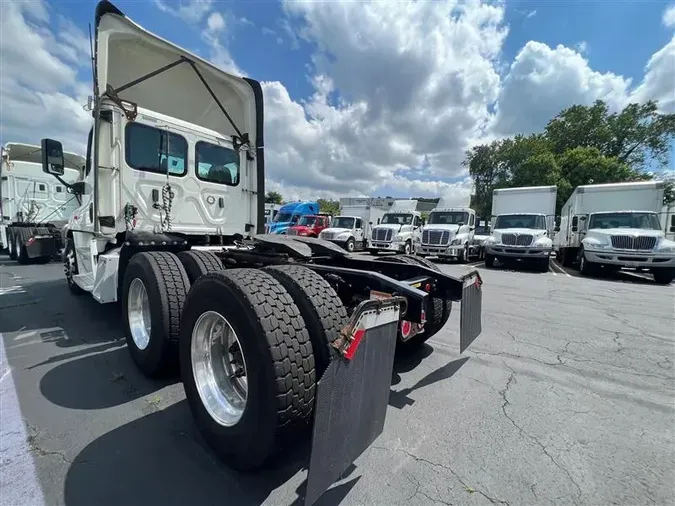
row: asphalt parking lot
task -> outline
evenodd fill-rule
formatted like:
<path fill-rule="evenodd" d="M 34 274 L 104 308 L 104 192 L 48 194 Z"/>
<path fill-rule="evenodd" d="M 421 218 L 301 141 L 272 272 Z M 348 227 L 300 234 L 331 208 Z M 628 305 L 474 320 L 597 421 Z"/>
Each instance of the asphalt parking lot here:
<path fill-rule="evenodd" d="M 458 310 L 447 325 L 416 357 L 396 364 L 384 434 L 357 460 L 347 476 L 322 497 L 320 504 L 376 505 L 529 505 L 675 504 L 675 459 L 674 439 L 675 286 L 657 286 L 641 275 L 623 274 L 615 279 L 586 279 L 553 264 L 548 274 L 479 269 L 484 279 L 483 333 L 461 357 L 458 351 Z M 237 474 L 218 462 L 195 429 L 179 382 L 151 382 L 138 374 L 125 349 L 118 306 L 101 306 L 86 296 L 70 296 L 59 264 L 19 266 L 0 256 L 0 331 L 2 338 L 0 449 L 2 453 L 1 505 L 125 506 L 303 504 L 298 495 L 306 475 L 301 455 L 271 471 L 254 475 Z M 443 271 L 458 273 L 469 267 L 442 264 Z"/>

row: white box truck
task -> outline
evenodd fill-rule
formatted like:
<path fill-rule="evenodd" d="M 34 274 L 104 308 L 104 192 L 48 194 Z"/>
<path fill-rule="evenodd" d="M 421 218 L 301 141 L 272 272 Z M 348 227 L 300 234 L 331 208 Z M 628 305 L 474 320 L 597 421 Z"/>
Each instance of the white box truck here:
<path fill-rule="evenodd" d="M 455 259 L 462 263 L 467 261 L 472 257 L 479 257 L 482 247 L 474 243 L 474 232 L 476 224 L 476 212 L 468 207 L 452 207 L 446 199 L 441 198 L 435 208 L 431 211 L 419 237 L 419 241 L 415 246 L 415 251 L 418 256 L 435 256 L 442 260 L 447 259 Z"/>
<path fill-rule="evenodd" d="M 325 229 L 319 234 L 319 238 L 330 241 L 341 246 L 349 252 L 366 249 L 367 243 L 367 238 L 371 235 L 373 227 L 379 224 L 387 209 L 379 206 L 366 204 L 364 205 L 349 205 L 341 206 L 339 215 L 333 218 L 330 227 Z"/>
<path fill-rule="evenodd" d="M 645 181 L 581 186 L 576 188 L 561 210 L 560 224 L 555 246 L 561 263 L 566 266 L 577 264 L 583 275 L 592 275 L 600 270 L 617 270 L 623 268 L 634 268 L 651 271 L 657 284 L 669 284 L 675 278 L 675 242 L 667 239 L 659 217 L 663 207 L 664 183 L 659 181 Z"/>
<path fill-rule="evenodd" d="M 675 240 L 675 203 L 670 203 L 663 206 L 661 214 L 661 222 L 666 238 L 671 241 Z"/>
<path fill-rule="evenodd" d="M 513 260 L 534 263 L 542 273 L 548 271 L 552 244 L 551 235 L 554 227 L 557 186 L 538 186 L 501 189 L 493 190 L 491 235 L 484 241 L 485 257 L 485 267 L 492 268 L 496 259 L 502 262 Z"/>
<path fill-rule="evenodd" d="M 381 252 L 395 252 L 408 254 L 412 253 L 421 233 L 422 221 L 420 212 L 416 211 L 417 205 L 417 200 L 396 200 L 382 218 L 379 225 L 374 226 L 368 240 L 367 248 L 370 254 L 375 255 Z"/>
<path fill-rule="evenodd" d="M 63 153 L 64 164 L 60 169 L 60 175 L 58 180 L 42 171 L 43 150 L 40 145 L 9 142 L 1 149 L 0 170 L 0 250 L 7 249 L 11 259 L 23 264 L 47 262 L 62 249 L 61 230 L 74 210 L 80 205 L 76 196 L 69 192 L 69 185 L 80 178 L 85 168 L 85 158 L 74 153 Z"/>
<path fill-rule="evenodd" d="M 265 203 L 265 225 L 269 225 L 274 219 L 282 206 L 279 204 Z"/>

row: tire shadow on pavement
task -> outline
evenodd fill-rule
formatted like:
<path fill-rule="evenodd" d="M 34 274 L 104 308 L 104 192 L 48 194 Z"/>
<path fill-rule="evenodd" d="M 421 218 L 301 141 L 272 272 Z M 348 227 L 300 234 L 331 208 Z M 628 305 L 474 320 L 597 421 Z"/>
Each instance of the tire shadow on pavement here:
<path fill-rule="evenodd" d="M 395 408 L 400 409 L 410 406 L 416 402 L 410 396 L 411 393 L 419 389 L 450 378 L 469 360 L 469 357 L 464 357 L 452 361 L 433 371 L 418 381 L 413 386 L 399 390 L 390 389 L 389 405 Z M 433 352 L 433 348 L 429 345 L 425 343 L 417 352 L 405 357 L 398 358 L 395 362 L 392 380 L 392 386 L 399 384 L 401 381 L 401 373 L 410 372 L 415 368 L 427 357 Z"/>
<path fill-rule="evenodd" d="M 43 396 L 52 403 L 65 408 L 81 410 L 95 410 L 115 407 L 148 395 L 179 381 L 178 374 L 170 378 L 159 380 L 148 379 L 141 374 L 133 363 L 126 347 L 121 343 L 116 343 L 117 349 L 105 350 L 108 345 L 86 349 L 88 355 L 63 362 L 47 371 L 40 380 L 40 390 Z"/>
<path fill-rule="evenodd" d="M 164 506 L 209 505 L 259 506 L 275 489 L 280 489 L 271 500 L 272 504 L 303 505 L 304 477 L 296 476 L 307 465 L 309 444 L 301 444 L 284 453 L 279 458 L 283 458 L 284 464 L 275 464 L 271 469 L 252 473 L 240 473 L 223 464 L 202 438 L 193 422 L 187 401 L 182 400 L 166 408 L 129 423 L 107 433 L 86 446 L 72 462 L 66 475 L 64 497 L 66 506 L 133 506 L 160 505 Z M 316 504 L 320 505 L 339 504 L 358 481 L 360 476 L 330 488 Z M 345 476 L 356 468 L 352 465 Z"/>

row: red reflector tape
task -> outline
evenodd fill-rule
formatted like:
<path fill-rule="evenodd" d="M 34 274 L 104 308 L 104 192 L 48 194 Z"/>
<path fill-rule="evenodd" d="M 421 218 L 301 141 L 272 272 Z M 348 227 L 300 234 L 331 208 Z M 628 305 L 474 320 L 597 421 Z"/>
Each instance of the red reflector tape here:
<path fill-rule="evenodd" d="M 34 237 L 30 237 L 26 242 L 26 246 L 30 246 L 31 244 L 35 242 L 35 238 Z"/>
<path fill-rule="evenodd" d="M 344 354 L 344 357 L 348 360 L 352 360 L 357 349 L 362 339 L 365 334 L 365 329 L 357 329 L 353 334 L 352 340 Z"/>

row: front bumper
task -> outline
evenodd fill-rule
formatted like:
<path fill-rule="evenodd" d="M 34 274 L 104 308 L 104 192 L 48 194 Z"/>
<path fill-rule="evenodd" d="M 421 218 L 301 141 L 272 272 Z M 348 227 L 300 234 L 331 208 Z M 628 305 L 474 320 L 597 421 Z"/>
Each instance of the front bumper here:
<path fill-rule="evenodd" d="M 613 265 L 632 268 L 675 268 L 675 255 L 668 253 L 639 252 L 632 250 L 590 250 L 586 248 L 584 250 L 586 261 L 594 263 Z"/>
<path fill-rule="evenodd" d="M 403 252 L 405 249 L 405 242 L 396 242 L 394 241 L 390 242 L 386 242 L 368 241 L 368 250 L 383 251 Z"/>
<path fill-rule="evenodd" d="M 461 244 L 457 245 L 444 246 L 442 245 L 437 245 L 419 244 L 416 247 L 416 254 L 422 255 L 437 256 L 441 258 L 458 258 L 465 250 L 465 246 Z"/>
<path fill-rule="evenodd" d="M 541 258 L 550 256 L 553 247 L 521 246 L 514 246 L 498 244 L 488 244 L 483 246 L 486 254 L 500 257 L 525 259 L 530 258 Z"/>

